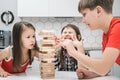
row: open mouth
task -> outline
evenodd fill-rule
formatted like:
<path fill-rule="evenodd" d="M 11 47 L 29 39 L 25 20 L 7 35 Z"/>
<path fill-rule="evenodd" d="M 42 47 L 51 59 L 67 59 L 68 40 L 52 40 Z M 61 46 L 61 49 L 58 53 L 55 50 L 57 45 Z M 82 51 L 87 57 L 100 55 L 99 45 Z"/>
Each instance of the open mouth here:
<path fill-rule="evenodd" d="M 66 37 L 63 39 L 68 39 L 72 40 L 72 38 L 70 37 Z"/>

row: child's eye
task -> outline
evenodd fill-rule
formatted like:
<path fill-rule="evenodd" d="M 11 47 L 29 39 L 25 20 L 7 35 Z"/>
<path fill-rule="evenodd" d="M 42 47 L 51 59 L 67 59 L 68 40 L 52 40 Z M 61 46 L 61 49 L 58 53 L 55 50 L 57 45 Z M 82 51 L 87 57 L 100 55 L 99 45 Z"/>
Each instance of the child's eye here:
<path fill-rule="evenodd" d="M 87 15 L 84 13 L 83 16 L 84 17 Z"/>
<path fill-rule="evenodd" d="M 32 37 L 35 38 L 35 35 Z"/>
<path fill-rule="evenodd" d="M 27 36 L 27 38 L 30 38 L 30 36 Z"/>
<path fill-rule="evenodd" d="M 67 32 L 64 32 L 65 35 Z"/>

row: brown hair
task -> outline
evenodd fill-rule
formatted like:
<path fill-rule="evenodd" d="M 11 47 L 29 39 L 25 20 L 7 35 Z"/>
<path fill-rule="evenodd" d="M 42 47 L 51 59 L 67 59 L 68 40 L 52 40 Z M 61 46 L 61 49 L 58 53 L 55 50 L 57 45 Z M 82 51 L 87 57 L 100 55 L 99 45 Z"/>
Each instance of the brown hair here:
<path fill-rule="evenodd" d="M 96 6 L 100 6 L 108 13 L 112 13 L 112 8 L 114 0 L 80 0 L 78 7 L 78 11 L 80 12 L 85 9 L 88 8 L 91 10 L 93 10 Z"/>
<path fill-rule="evenodd" d="M 73 28 L 71 29 L 75 30 L 76 36 L 79 41 L 82 39 L 81 34 L 79 29 L 76 25 L 70 24 L 68 24 L 62 28 L 61 33 L 62 35 L 63 30 L 66 28 Z M 66 53 L 68 52 L 63 48 L 61 48 L 58 52 L 58 53 L 60 60 L 60 64 L 62 68 L 65 68 L 66 65 L 65 64 L 64 55 L 62 54 L 64 50 L 65 54 Z M 72 57 L 72 62 L 71 67 L 74 67 L 75 64 L 77 64 L 77 61 L 73 58 Z"/>
<path fill-rule="evenodd" d="M 61 33 L 62 33 L 65 28 L 69 28 L 69 27 L 73 29 L 74 31 L 75 29 L 76 36 L 79 41 L 80 41 L 82 37 L 81 36 L 80 30 L 79 29 L 76 25 L 72 24 L 68 24 L 62 28 Z"/>
<path fill-rule="evenodd" d="M 27 22 L 21 21 L 22 22 L 18 22 L 14 24 L 12 33 L 13 41 L 13 46 L 12 50 L 13 58 L 13 68 L 14 72 L 21 72 L 21 61 L 22 57 L 21 59 L 22 55 L 21 42 L 21 36 L 24 29 L 26 27 L 33 29 L 35 32 L 35 29 L 33 25 Z M 30 63 L 31 64 L 33 60 L 31 53 L 31 50 L 28 50 L 29 59 Z M 36 41 L 35 44 L 34 49 L 38 51 L 39 51 L 39 49 Z"/>

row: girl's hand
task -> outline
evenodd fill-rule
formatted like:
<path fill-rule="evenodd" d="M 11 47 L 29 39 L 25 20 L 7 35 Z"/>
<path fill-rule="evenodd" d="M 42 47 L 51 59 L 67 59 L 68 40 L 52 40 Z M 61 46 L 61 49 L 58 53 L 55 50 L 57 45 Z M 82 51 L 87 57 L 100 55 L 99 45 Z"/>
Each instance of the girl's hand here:
<path fill-rule="evenodd" d="M 57 38 L 59 37 L 55 36 L 55 48 L 57 48 L 61 47 L 62 42 L 64 41 L 63 37 Z"/>
<path fill-rule="evenodd" d="M 0 77 L 6 77 L 11 75 L 13 75 L 7 72 L 2 70 L 1 72 L 0 70 Z"/>

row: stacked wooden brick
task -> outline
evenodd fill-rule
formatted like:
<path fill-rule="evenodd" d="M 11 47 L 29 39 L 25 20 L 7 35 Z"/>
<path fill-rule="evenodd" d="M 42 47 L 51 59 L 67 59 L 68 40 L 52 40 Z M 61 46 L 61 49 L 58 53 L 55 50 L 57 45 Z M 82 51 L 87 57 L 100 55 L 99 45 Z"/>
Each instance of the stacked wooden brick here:
<path fill-rule="evenodd" d="M 40 45 L 41 45 L 40 49 L 42 52 L 40 59 L 41 63 L 40 64 L 40 74 L 42 79 L 53 79 L 55 76 L 55 69 L 54 58 L 55 52 L 54 54 L 55 50 L 54 45 L 55 45 L 55 41 L 53 36 L 55 35 L 54 31 L 52 30 L 43 30 L 40 32 L 40 36 L 42 36 L 42 40 L 40 40 Z"/>

